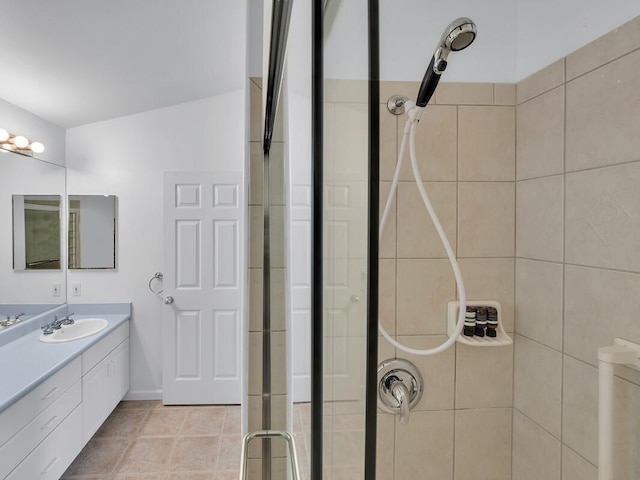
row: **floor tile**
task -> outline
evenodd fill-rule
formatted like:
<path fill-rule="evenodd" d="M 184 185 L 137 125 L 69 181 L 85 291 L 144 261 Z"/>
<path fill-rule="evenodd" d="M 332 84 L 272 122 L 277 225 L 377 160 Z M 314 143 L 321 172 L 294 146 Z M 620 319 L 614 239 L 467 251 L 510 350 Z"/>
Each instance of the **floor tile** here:
<path fill-rule="evenodd" d="M 185 419 L 188 410 L 179 408 L 180 409 L 156 409 L 151 411 L 140 432 L 144 436 L 158 436 L 177 435 L 180 431 Z"/>
<path fill-rule="evenodd" d="M 128 442 L 121 439 L 108 439 L 92 438 L 82 451 L 71 466 L 67 470 L 63 476 L 63 478 L 80 475 L 102 475 L 112 473 L 118 462 L 128 446 Z"/>
<path fill-rule="evenodd" d="M 239 476 L 241 441 L 241 407 L 236 405 L 180 406 L 163 406 L 160 401 L 126 401 L 119 404 L 64 475 L 62 480 L 237 480 Z M 308 424 L 308 406 L 300 409 L 298 425 Z"/>
<path fill-rule="evenodd" d="M 149 414 L 149 411 L 144 409 L 116 409 L 107 419 L 94 436 L 95 438 L 112 437 L 134 437 L 138 435 L 141 427 Z"/>
<path fill-rule="evenodd" d="M 213 407 L 199 407 L 188 410 L 180 433 L 184 435 L 221 435 L 226 413 L 228 407 L 221 407 L 215 406 Z"/>
<path fill-rule="evenodd" d="M 216 465 L 216 458 L 218 451 L 219 438 L 214 436 L 191 436 L 187 437 L 179 437 L 176 441 L 168 466 L 171 471 L 204 471 L 213 470 Z"/>
<path fill-rule="evenodd" d="M 226 411 L 225 420 L 223 430 L 223 434 L 238 434 L 241 430 L 241 407 L 234 405 L 232 406 L 227 406 Z"/>
<path fill-rule="evenodd" d="M 241 446 L 241 435 L 223 435 L 220 439 L 220 445 L 218 455 L 218 467 L 220 470 L 235 469 L 239 468 L 241 458 L 240 454 Z"/>
<path fill-rule="evenodd" d="M 137 439 L 127 450 L 119 468 L 119 472 L 130 473 L 136 473 L 159 472 L 166 471 L 170 456 L 176 439 L 173 437 L 143 437 Z"/>

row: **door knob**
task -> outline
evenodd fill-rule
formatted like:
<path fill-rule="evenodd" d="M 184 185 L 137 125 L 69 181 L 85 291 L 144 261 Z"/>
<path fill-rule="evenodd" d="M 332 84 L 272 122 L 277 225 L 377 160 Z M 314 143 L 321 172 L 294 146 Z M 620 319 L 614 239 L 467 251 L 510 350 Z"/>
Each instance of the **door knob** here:
<path fill-rule="evenodd" d="M 174 302 L 174 298 L 171 296 L 166 296 L 163 300 L 164 304 L 172 304 Z"/>

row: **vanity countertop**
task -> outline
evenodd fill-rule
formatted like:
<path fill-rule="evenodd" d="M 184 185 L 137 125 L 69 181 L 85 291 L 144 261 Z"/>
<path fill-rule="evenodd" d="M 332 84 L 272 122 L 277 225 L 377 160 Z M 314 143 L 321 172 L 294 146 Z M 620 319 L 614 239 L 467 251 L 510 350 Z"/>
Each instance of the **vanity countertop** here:
<path fill-rule="evenodd" d="M 0 347 L 0 363 L 2 370 L 0 377 L 0 413 L 6 409 L 42 382 L 76 358 L 89 348 L 108 335 L 119 326 L 130 319 L 130 313 L 110 313 L 108 314 L 79 314 L 72 317 L 77 320 L 84 318 L 97 317 L 106 319 L 109 324 L 106 328 L 95 335 L 63 343 L 46 343 L 39 340 L 41 333 L 39 328 L 26 334 L 15 340 Z"/>

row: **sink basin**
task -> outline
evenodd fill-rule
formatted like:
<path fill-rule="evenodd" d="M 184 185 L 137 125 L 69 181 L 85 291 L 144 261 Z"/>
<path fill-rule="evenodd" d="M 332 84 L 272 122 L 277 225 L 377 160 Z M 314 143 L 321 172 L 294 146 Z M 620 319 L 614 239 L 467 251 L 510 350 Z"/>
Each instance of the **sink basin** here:
<path fill-rule="evenodd" d="M 71 325 L 63 326 L 52 334 L 48 335 L 40 334 L 40 341 L 48 343 L 55 343 L 66 342 L 83 338 L 93 335 L 105 329 L 108 325 L 107 319 L 99 318 L 87 318 L 83 319 L 75 320 L 75 323 Z"/>

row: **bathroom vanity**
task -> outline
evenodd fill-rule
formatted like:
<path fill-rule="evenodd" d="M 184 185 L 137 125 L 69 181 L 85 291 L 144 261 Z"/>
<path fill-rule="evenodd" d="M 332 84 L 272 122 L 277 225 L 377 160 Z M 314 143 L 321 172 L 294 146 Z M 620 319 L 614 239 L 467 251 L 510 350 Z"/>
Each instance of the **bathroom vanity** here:
<path fill-rule="evenodd" d="M 57 480 L 64 472 L 128 391 L 129 385 L 129 324 L 131 307 L 128 303 L 127 304 L 62 306 L 30 319 L 29 332 L 7 342 L 0 334 L 0 363 L 6 367 L 0 379 L 0 479 L 27 480 L 36 478 L 50 480 Z M 59 343 L 47 343 L 40 340 L 42 326 L 75 310 L 74 319 L 93 317 L 103 318 L 109 323 L 102 331 L 86 337 Z M 11 326 L 3 334 L 9 333 Z"/>

